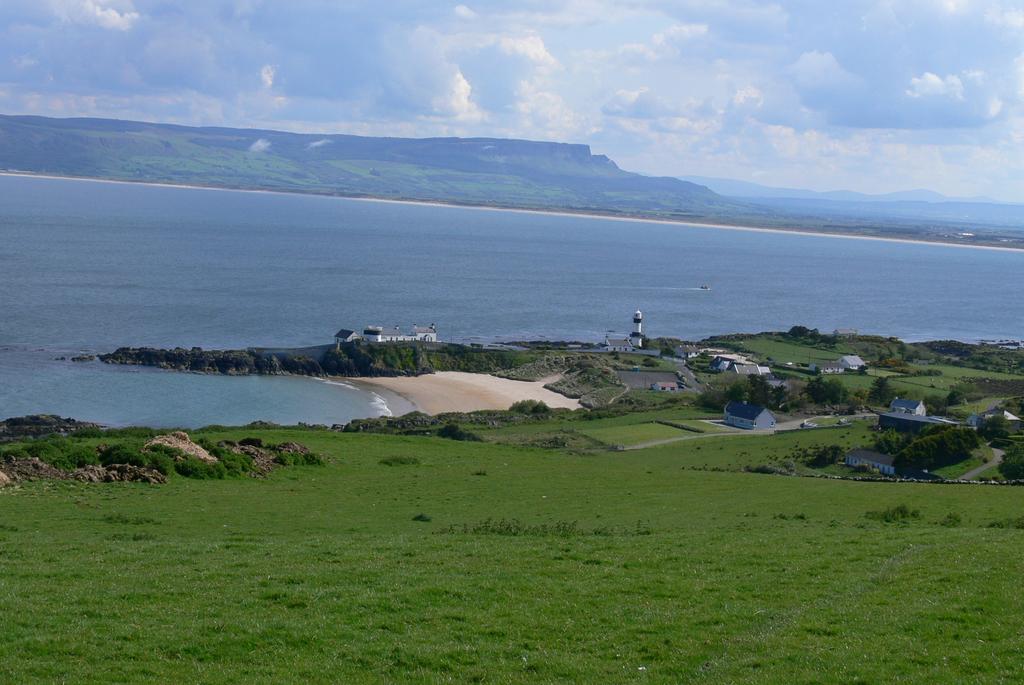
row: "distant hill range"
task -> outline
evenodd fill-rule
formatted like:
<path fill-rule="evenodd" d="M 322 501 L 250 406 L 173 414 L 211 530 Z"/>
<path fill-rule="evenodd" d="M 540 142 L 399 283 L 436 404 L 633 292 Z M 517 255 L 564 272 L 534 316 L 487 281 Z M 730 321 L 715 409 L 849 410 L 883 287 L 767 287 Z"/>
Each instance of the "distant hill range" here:
<path fill-rule="evenodd" d="M 125 180 L 475 204 L 624 213 L 647 212 L 684 217 L 698 217 L 734 209 L 736 204 L 701 186 L 674 178 L 653 178 L 621 170 L 606 156 L 593 154 L 587 145 L 484 138 L 439 138 L 415 139 L 299 134 L 265 130 L 196 127 L 99 119 L 58 119 L 30 116 L 0 116 L 0 168 L 38 173 Z"/>
<path fill-rule="evenodd" d="M 797 214 L 834 214 L 879 220 L 900 218 L 948 222 L 952 224 L 974 224 L 983 227 L 1024 228 L 1024 205 L 997 201 L 986 197 L 950 197 L 930 190 L 920 189 L 879 194 L 869 194 L 846 190 L 827 191 L 823 192 L 803 189 L 775 187 L 731 179 L 697 176 L 682 176 L 683 180 L 702 185 L 723 196 Z"/>
<path fill-rule="evenodd" d="M 778 189 L 724 179 L 653 177 L 625 171 L 604 155 L 593 155 L 588 145 L 490 138 L 438 138 L 416 139 L 290 133 L 270 130 L 199 127 L 103 119 L 68 119 L 0 115 L 0 171 L 131 181 L 294 192 L 604 214 L 811 231 L 1024 247 L 1024 206 L 949 199 L 924 191 L 876 197 L 841 191 L 834 193 Z"/>

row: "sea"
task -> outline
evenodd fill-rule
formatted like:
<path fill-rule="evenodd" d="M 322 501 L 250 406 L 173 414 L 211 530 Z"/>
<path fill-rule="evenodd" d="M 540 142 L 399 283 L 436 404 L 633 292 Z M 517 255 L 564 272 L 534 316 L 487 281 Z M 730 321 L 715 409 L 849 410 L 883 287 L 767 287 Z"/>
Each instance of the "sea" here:
<path fill-rule="evenodd" d="M 629 330 L 634 310 L 643 310 L 646 334 L 695 340 L 715 334 L 787 329 L 796 324 L 822 329 L 848 328 L 907 339 L 1019 339 L 1024 337 L 1024 252 L 551 214 L 295 195 L 0 175 L 0 418 L 46 412 L 112 425 L 195 426 L 250 422 L 335 424 L 395 412 L 394 400 L 354 383 L 290 377 L 223 377 L 69 361 L 72 356 L 108 352 L 120 346 L 231 348 L 307 346 L 331 342 L 337 329 L 436 323 L 442 340 L 485 342 L 546 339 L 592 341 Z"/>

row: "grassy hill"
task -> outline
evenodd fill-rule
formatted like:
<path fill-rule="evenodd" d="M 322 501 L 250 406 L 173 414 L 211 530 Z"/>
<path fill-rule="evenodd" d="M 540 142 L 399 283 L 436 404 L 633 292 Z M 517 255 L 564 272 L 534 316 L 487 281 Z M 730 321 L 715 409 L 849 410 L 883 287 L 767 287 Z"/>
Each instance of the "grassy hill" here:
<path fill-rule="evenodd" d="M 378 138 L 343 135 L 308 135 L 265 130 L 205 128 L 98 119 L 56 119 L 28 116 L 0 116 L 0 168 L 38 173 L 126 180 L 452 202 L 522 207 L 624 212 L 665 213 L 682 217 L 722 213 L 739 206 L 701 186 L 672 178 L 652 178 L 624 171 L 604 155 L 593 155 L 586 145 L 485 138 L 442 138 L 424 139 Z"/>
<path fill-rule="evenodd" d="M 1021 488 L 852 482 L 743 473 L 741 466 L 836 436 L 839 442 L 859 441 L 861 429 L 696 440 L 629 452 L 572 452 L 433 438 L 249 427 L 200 431 L 209 440 L 257 436 L 269 442 L 299 441 L 329 459 L 327 466 L 295 466 L 258 479 L 194 480 L 175 476 L 164 486 L 36 481 L 0 491 L 0 682 L 596 682 L 717 683 L 906 682 L 910 683 L 1019 682 L 1024 675 L 1019 648 L 1021 530 L 1005 522 L 1020 516 Z"/>

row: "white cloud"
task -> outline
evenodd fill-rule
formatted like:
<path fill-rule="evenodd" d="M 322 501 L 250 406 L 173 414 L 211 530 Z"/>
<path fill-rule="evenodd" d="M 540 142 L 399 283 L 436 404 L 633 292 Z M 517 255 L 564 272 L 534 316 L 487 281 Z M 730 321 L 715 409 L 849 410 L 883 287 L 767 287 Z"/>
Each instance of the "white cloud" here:
<path fill-rule="evenodd" d="M 140 17 L 139 13 L 135 10 L 131 0 L 50 0 L 52 11 L 65 22 L 92 24 L 108 29 L 122 31 L 127 31 L 137 22 Z"/>
<path fill-rule="evenodd" d="M 315 149 L 331 144 L 332 140 L 326 139 L 320 139 L 309 143 L 306 147 L 307 150 L 311 149 Z"/>
<path fill-rule="evenodd" d="M 621 46 L 618 51 L 620 55 L 629 58 L 635 58 L 648 61 L 655 61 L 672 58 L 679 55 L 684 45 L 692 40 L 708 35 L 709 26 L 705 24 L 675 24 L 663 31 L 654 34 L 647 43 L 631 43 Z"/>
<path fill-rule="evenodd" d="M 459 19 L 468 20 L 476 19 L 478 16 L 476 12 L 464 4 L 459 4 L 454 9 L 454 13 Z"/>
<path fill-rule="evenodd" d="M 259 138 L 249 146 L 248 151 L 255 153 L 261 153 L 265 152 L 271 148 L 271 142 L 264 138 Z"/>
<path fill-rule="evenodd" d="M 434 112 L 451 115 L 459 122 L 481 122 L 485 116 L 483 112 L 472 99 L 472 86 L 459 69 L 452 75 L 447 92 L 433 99 Z"/>
<path fill-rule="evenodd" d="M 548 50 L 543 40 L 538 35 L 528 35 L 520 37 L 503 36 L 498 39 L 498 43 L 503 52 L 510 55 L 518 55 L 524 57 L 538 65 L 552 67 L 559 65 L 557 61 Z"/>
<path fill-rule="evenodd" d="M 843 68 L 831 52 L 822 52 L 816 50 L 805 52 L 790 66 L 789 70 L 797 84 L 806 88 L 833 88 L 847 86 L 857 80 L 855 76 Z"/>
<path fill-rule="evenodd" d="M 956 75 L 948 75 L 944 78 L 930 72 L 926 72 L 918 77 L 911 77 L 910 86 L 905 93 L 912 98 L 935 96 L 947 96 L 957 100 L 964 100 L 964 88 L 962 80 Z"/>
<path fill-rule="evenodd" d="M 260 76 L 263 87 L 269 89 L 273 87 L 276 74 L 276 70 L 274 66 L 268 64 L 263 66 L 260 71 Z"/>

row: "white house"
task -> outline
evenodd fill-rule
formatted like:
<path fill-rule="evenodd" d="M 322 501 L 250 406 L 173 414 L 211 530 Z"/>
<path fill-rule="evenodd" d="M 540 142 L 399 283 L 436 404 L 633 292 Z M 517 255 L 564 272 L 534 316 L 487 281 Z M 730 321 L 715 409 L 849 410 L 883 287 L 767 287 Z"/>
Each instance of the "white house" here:
<path fill-rule="evenodd" d="M 993 407 L 980 414 L 973 414 L 967 418 L 967 424 L 976 429 L 981 428 L 986 421 L 996 416 L 1003 416 L 1010 425 L 1010 430 L 1019 430 L 1022 424 L 1022 422 L 1020 418 L 1008 411 L 1003 410 L 996 407 Z"/>
<path fill-rule="evenodd" d="M 838 328 L 833 331 L 833 335 L 837 337 L 848 338 L 852 338 L 858 336 L 858 330 L 850 328 Z"/>
<path fill-rule="evenodd" d="M 397 326 L 386 328 L 379 326 L 367 326 L 364 330 L 362 335 L 368 342 L 379 343 L 406 342 L 437 342 L 437 335 L 436 326 L 432 324 L 430 326 L 424 327 L 414 325 L 408 334 L 402 332 Z"/>
<path fill-rule="evenodd" d="M 890 404 L 890 412 L 895 413 L 904 413 L 919 416 L 927 416 L 927 412 L 926 407 L 923 401 L 917 400 L 903 399 L 896 397 Z"/>
<path fill-rule="evenodd" d="M 604 347 L 609 352 L 632 352 L 636 349 L 629 338 L 606 338 Z"/>
<path fill-rule="evenodd" d="M 362 338 L 358 333 L 349 329 L 340 329 L 335 335 L 336 344 L 340 345 L 340 344 L 353 342 Z"/>
<path fill-rule="evenodd" d="M 749 403 L 732 401 L 726 405 L 724 413 L 724 422 L 728 425 L 739 428 L 748 429 L 770 430 L 776 426 L 776 418 L 773 413 L 763 406 Z"/>
<path fill-rule="evenodd" d="M 709 367 L 711 371 L 722 372 L 730 370 L 735 364 L 749 364 L 751 363 L 745 356 L 736 354 L 717 354 L 711 361 Z"/>
<path fill-rule="evenodd" d="M 771 375 L 771 371 L 770 367 L 758 365 L 753 363 L 733 363 L 728 367 L 727 371 L 738 375 L 749 376 L 767 376 Z"/>
<path fill-rule="evenodd" d="M 846 465 L 853 467 L 863 464 L 873 467 L 883 474 L 890 475 L 895 475 L 894 458 L 892 455 L 888 455 L 871 450 L 863 449 L 854 449 L 846 455 L 844 461 Z"/>
<path fill-rule="evenodd" d="M 678 382 L 655 382 L 650 385 L 651 390 L 662 392 L 679 392 L 680 387 Z"/>
<path fill-rule="evenodd" d="M 680 345 L 675 347 L 674 352 L 676 357 L 684 359 L 691 359 L 700 356 L 701 352 L 701 348 L 695 345 Z"/>
<path fill-rule="evenodd" d="M 837 362 L 826 362 L 821 364 L 811 363 L 808 368 L 811 372 L 822 374 L 840 374 L 845 372 L 846 368 Z"/>
<path fill-rule="evenodd" d="M 867 363 L 862 358 L 857 355 L 844 355 L 836 362 L 845 369 L 850 370 L 859 370 L 867 367 Z"/>

